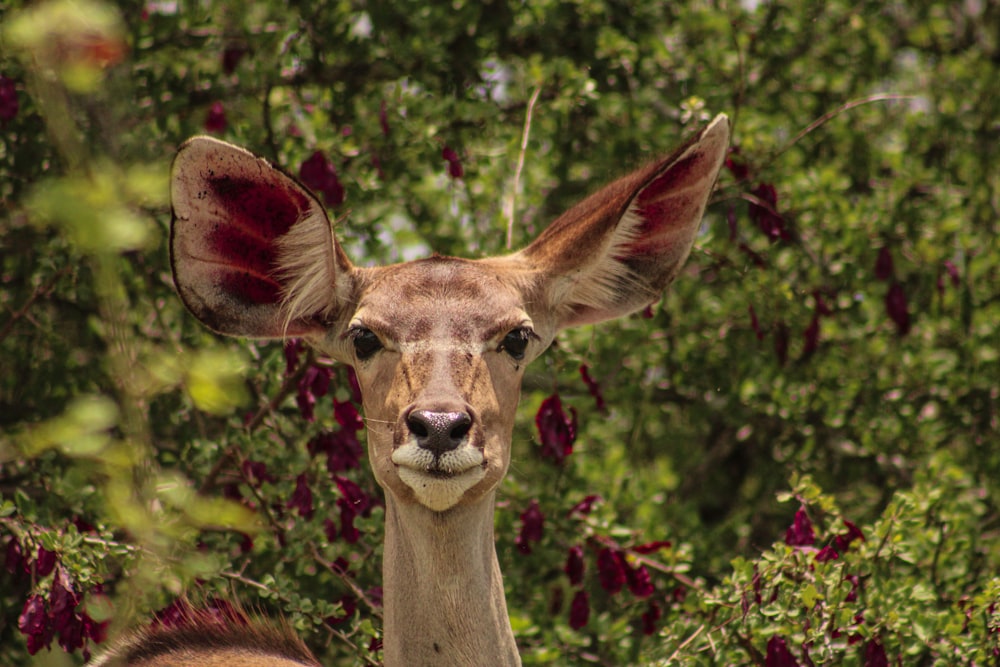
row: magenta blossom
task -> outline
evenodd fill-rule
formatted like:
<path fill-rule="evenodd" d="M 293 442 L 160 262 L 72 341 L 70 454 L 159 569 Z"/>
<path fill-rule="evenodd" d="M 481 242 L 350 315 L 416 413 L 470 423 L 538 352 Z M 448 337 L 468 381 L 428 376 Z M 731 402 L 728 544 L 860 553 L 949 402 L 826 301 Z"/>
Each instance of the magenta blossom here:
<path fill-rule="evenodd" d="M 626 582 L 626 565 L 622 556 L 617 550 L 607 547 L 599 550 L 597 564 L 600 584 L 609 594 L 616 594 L 621 590 Z"/>
<path fill-rule="evenodd" d="M 773 636 L 768 640 L 765 659 L 765 667 L 800 667 L 800 664 L 795 659 L 788 648 L 786 641 L 782 638 L 777 636 Z"/>
<path fill-rule="evenodd" d="M 582 584 L 585 571 L 585 564 L 583 556 L 583 548 L 577 544 L 569 549 L 566 562 L 564 566 L 564 571 L 567 575 L 571 585 L 577 586 Z"/>
<path fill-rule="evenodd" d="M 815 542 L 815 534 L 810 520 L 803 505 L 796 512 L 792 525 L 787 530 L 785 536 L 785 543 L 791 546 L 813 546 Z"/>
<path fill-rule="evenodd" d="M 315 192 L 322 194 L 326 204 L 331 207 L 337 207 L 345 201 L 345 190 L 340 182 L 336 171 L 333 165 L 321 151 L 316 151 L 300 165 L 299 178 L 303 184 Z"/>
<path fill-rule="evenodd" d="M 221 134 L 227 129 L 227 120 L 224 107 L 221 102 L 215 101 L 210 107 L 206 115 L 204 126 L 205 131 L 215 134 Z"/>
<path fill-rule="evenodd" d="M 520 533 L 515 539 L 515 543 L 520 551 L 526 555 L 531 553 L 531 542 L 537 542 L 541 541 L 544 531 L 544 516 L 540 509 L 537 500 L 533 500 L 521 515 L 522 527 Z"/>
<path fill-rule="evenodd" d="M 461 161 L 455 150 L 448 146 L 444 146 L 442 150 L 442 158 L 446 160 L 448 164 L 448 172 L 450 177 L 454 179 L 459 179 L 463 177 L 464 171 Z"/>
<path fill-rule="evenodd" d="M 543 401 L 536 415 L 535 420 L 541 442 L 541 455 L 545 458 L 551 459 L 557 464 L 562 464 L 572 452 L 576 436 L 576 410 L 571 408 L 569 417 L 564 413 L 558 394 L 554 394 Z"/>

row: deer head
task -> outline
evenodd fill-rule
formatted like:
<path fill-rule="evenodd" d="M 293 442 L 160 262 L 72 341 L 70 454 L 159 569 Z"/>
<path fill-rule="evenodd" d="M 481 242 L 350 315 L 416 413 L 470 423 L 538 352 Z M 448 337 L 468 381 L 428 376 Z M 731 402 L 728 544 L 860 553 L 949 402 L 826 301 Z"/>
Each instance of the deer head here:
<path fill-rule="evenodd" d="M 333 235 L 330 222 L 317 198 L 285 173 L 243 149 L 204 136 L 183 144 L 173 164 L 172 266 L 179 293 L 194 316 L 219 333 L 254 338 L 303 337 L 321 354 L 354 366 L 360 382 L 367 421 L 369 458 L 387 501 L 387 561 L 391 558 L 389 540 L 421 520 L 458 525 L 462 516 L 475 516 L 479 525 L 489 521 L 488 540 L 491 551 L 493 494 L 509 466 L 512 429 L 524 367 L 543 352 L 562 328 L 624 316 L 655 302 L 680 270 L 689 253 L 728 146 L 730 122 L 721 115 L 675 153 L 604 187 L 562 215 L 527 248 L 506 256 L 474 260 L 438 257 L 377 268 L 354 267 Z M 390 663 L 390 627 L 386 626 L 386 661 Z"/>

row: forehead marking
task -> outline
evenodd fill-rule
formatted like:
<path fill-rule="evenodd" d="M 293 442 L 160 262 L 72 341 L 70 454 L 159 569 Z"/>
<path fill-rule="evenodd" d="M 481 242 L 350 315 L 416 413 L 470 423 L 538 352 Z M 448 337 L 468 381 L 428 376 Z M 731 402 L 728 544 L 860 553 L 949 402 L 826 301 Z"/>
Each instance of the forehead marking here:
<path fill-rule="evenodd" d="M 488 349 L 489 343 L 483 342 L 464 341 L 445 338 L 432 338 L 420 340 L 401 342 L 397 344 L 400 351 L 404 353 L 445 352 L 457 352 L 465 354 L 480 354 Z"/>

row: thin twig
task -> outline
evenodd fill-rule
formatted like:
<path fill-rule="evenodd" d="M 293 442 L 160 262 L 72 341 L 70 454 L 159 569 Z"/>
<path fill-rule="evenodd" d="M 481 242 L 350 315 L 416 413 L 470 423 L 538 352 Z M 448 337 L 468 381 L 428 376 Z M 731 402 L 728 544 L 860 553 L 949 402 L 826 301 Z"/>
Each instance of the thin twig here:
<path fill-rule="evenodd" d="M 0 331 L 0 341 L 4 340 L 10 332 L 17 320 L 25 316 L 35 301 L 51 292 L 57 281 L 72 270 L 73 265 L 67 265 L 51 277 L 50 280 L 43 285 L 36 288 L 32 294 L 18 310 L 13 312 L 11 318 L 5 323 Z"/>
<path fill-rule="evenodd" d="M 507 221 L 506 248 L 511 251 L 513 243 L 513 231 L 516 208 L 516 199 L 525 158 L 532 120 L 533 110 L 541 91 L 541 87 L 536 87 L 531 96 L 527 105 L 518 158 L 512 186 L 509 193 L 508 203 L 506 207 Z"/>
<path fill-rule="evenodd" d="M 857 107 L 872 103 L 884 101 L 897 101 L 915 99 L 914 95 L 891 93 L 881 93 L 856 100 L 852 100 L 822 115 L 811 123 L 798 133 L 780 149 L 772 155 L 762 168 L 766 168 L 797 143 L 805 136 L 842 113 Z"/>
<path fill-rule="evenodd" d="M 351 590 L 354 595 L 364 602 L 369 609 L 373 616 L 379 619 L 383 618 L 381 610 L 353 580 L 350 575 L 337 569 L 331 562 L 324 558 L 314 543 L 310 543 L 312 554 L 315 561 L 334 575 Z"/>
<path fill-rule="evenodd" d="M 259 590 L 273 596 L 286 604 L 291 604 L 291 599 L 275 590 L 255 580 L 249 578 L 239 573 L 229 572 L 222 572 L 221 576 L 245 585 Z M 329 623 L 324 623 L 324 628 L 331 634 L 352 648 L 357 648 L 348 635 L 331 627 Z M 375 661 L 369 656 L 363 656 L 367 664 L 372 665 L 378 665 L 379 663 Z"/>
<path fill-rule="evenodd" d="M 690 636 L 682 642 L 668 658 L 664 664 L 669 665 L 675 660 L 680 652 L 696 639 L 705 628 L 704 623 Z"/>

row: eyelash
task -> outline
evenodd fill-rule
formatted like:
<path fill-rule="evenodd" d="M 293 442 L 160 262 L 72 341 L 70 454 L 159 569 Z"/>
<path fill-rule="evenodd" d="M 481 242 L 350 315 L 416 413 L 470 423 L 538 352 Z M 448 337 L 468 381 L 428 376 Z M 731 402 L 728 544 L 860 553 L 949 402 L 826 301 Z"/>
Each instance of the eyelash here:
<path fill-rule="evenodd" d="M 506 351 L 514 360 L 519 361 L 524 359 L 526 348 L 530 340 L 537 337 L 533 331 L 527 327 L 517 327 L 506 334 L 497 347 L 497 352 Z"/>

